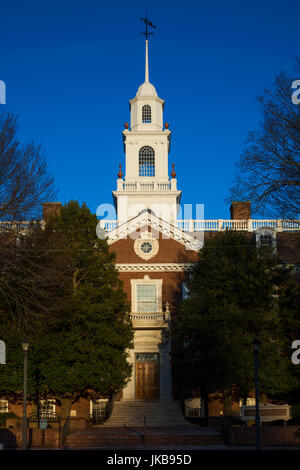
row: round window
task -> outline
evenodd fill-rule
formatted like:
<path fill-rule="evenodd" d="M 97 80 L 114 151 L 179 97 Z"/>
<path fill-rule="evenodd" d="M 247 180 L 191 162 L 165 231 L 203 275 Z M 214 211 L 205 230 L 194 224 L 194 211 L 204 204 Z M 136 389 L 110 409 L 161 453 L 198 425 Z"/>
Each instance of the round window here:
<path fill-rule="evenodd" d="M 145 254 L 147 254 L 151 252 L 152 250 L 152 243 L 148 241 L 146 241 L 142 243 L 140 247 L 141 251 Z"/>

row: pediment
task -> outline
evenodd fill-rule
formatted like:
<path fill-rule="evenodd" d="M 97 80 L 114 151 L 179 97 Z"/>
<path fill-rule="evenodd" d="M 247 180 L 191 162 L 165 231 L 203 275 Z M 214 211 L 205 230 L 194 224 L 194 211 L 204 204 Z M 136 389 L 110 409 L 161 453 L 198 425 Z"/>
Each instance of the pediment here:
<path fill-rule="evenodd" d="M 186 250 L 199 251 L 203 246 L 203 232 L 193 232 L 193 234 L 183 231 L 168 222 L 167 222 L 148 212 L 144 212 L 117 227 L 113 230 L 107 233 L 107 241 L 110 246 L 120 240 L 128 238 L 134 239 L 139 238 L 144 231 L 150 231 L 158 238 L 171 239 L 185 246 Z"/>

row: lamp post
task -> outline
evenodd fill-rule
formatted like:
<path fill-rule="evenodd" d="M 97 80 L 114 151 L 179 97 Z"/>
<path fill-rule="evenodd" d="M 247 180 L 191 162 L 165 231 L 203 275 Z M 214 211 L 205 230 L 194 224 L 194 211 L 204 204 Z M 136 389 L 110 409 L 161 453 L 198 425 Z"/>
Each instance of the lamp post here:
<path fill-rule="evenodd" d="M 259 403 L 259 399 L 258 378 L 258 355 L 260 347 L 260 341 L 256 338 L 254 338 L 253 342 L 254 360 L 255 382 L 255 396 L 256 410 L 255 419 L 256 437 L 255 442 L 256 440 L 256 450 L 260 450 L 261 448 L 260 424 Z"/>
<path fill-rule="evenodd" d="M 29 344 L 28 340 L 24 339 L 21 344 L 22 344 L 22 348 L 24 353 L 24 366 L 23 387 L 23 408 L 22 429 L 22 447 L 24 450 L 27 449 L 27 357 L 29 348 Z"/>

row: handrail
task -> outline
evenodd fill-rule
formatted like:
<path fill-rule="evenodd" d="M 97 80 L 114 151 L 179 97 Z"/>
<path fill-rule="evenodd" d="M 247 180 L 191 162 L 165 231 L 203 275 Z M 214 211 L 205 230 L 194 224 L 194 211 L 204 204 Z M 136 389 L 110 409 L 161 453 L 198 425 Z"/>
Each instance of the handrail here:
<path fill-rule="evenodd" d="M 70 416 L 68 416 L 65 422 L 61 432 L 61 446 L 64 446 L 68 436 L 70 433 Z"/>

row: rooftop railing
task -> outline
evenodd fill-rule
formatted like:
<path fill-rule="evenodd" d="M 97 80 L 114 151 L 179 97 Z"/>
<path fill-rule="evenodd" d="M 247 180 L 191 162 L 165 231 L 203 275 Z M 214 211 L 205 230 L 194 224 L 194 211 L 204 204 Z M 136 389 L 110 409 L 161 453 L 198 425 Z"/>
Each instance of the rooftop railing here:
<path fill-rule="evenodd" d="M 267 227 L 275 230 L 281 232 L 300 231 L 300 221 L 275 219 L 260 219 L 238 220 L 229 219 L 229 220 L 220 219 L 208 220 L 203 220 L 188 219 L 184 220 L 176 220 L 175 227 L 183 231 L 189 232 L 212 231 L 223 231 L 227 229 L 239 231 L 246 231 L 253 232 L 263 227 Z M 0 221 L 0 232 L 12 230 L 21 231 L 28 229 L 32 222 L 28 221 L 14 222 Z M 118 220 L 102 220 L 101 225 L 104 230 L 108 232 L 118 228 Z"/>
<path fill-rule="evenodd" d="M 33 222 L 27 221 L 22 221 L 18 222 L 12 221 L 13 222 L 7 221 L 0 221 L 0 232 L 11 231 L 11 230 L 16 231 L 22 231 L 28 229 Z"/>
<path fill-rule="evenodd" d="M 295 221 L 276 219 L 267 219 L 231 220 L 233 219 L 225 220 L 221 219 L 209 220 L 196 220 L 189 219 L 185 220 L 176 220 L 175 227 L 183 231 L 189 232 L 210 231 L 223 231 L 227 229 L 230 230 L 253 232 L 263 227 L 267 227 L 275 230 L 279 232 L 284 231 L 284 232 L 293 231 L 300 231 L 300 221 Z M 107 232 L 111 231 L 118 227 L 118 220 L 102 220 L 101 225 Z"/>

